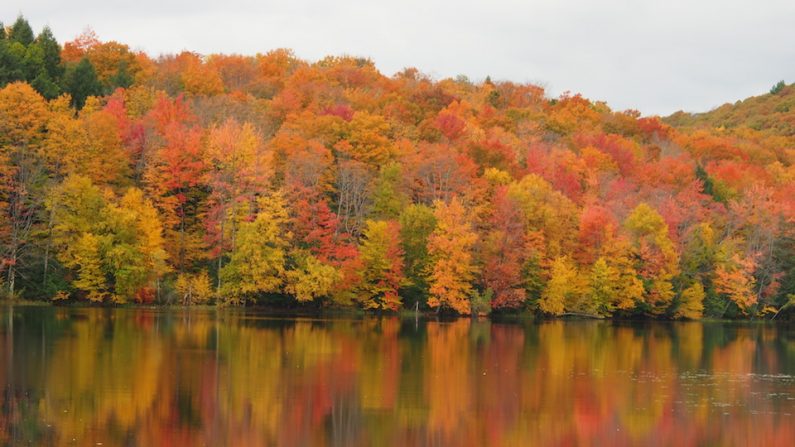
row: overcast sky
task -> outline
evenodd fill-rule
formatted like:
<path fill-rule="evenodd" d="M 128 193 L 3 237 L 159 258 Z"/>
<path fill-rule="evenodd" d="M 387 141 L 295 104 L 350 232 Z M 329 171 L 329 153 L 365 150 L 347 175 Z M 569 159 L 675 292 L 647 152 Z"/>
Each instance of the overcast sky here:
<path fill-rule="evenodd" d="M 316 60 L 326 55 L 346 54 L 370 57 L 384 74 L 390 75 L 410 65 L 437 79 L 463 74 L 478 82 L 489 75 L 494 79 L 542 84 L 553 97 L 567 90 L 607 103 L 616 110 L 636 109 L 645 114 L 668 114 L 677 110 L 705 111 L 724 103 L 767 92 L 776 81 L 795 82 L 795 0 L 393 0 L 386 2 L 375 0 L 134 0 L 1 0 L 0 18 L 7 26 L 22 12 L 37 32 L 48 24 L 61 43 L 72 39 L 89 25 L 104 40 L 116 40 L 154 56 L 186 50 L 207 54 L 215 52 L 253 54 L 276 48 L 292 48 L 301 59 Z"/>

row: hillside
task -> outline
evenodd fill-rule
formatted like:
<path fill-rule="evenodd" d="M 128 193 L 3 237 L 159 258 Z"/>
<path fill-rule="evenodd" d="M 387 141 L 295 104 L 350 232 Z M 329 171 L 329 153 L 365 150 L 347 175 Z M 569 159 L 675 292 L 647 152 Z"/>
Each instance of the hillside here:
<path fill-rule="evenodd" d="M 703 115 L 679 115 L 661 120 L 568 94 L 552 99 L 540 86 L 489 80 L 475 84 L 465 78 L 434 80 L 411 68 L 386 77 L 367 59 L 332 56 L 310 63 L 281 48 L 252 56 L 184 53 L 153 58 L 117 42 L 104 42 L 89 32 L 61 45 L 46 28 L 36 35 L 22 17 L 0 35 L 0 242 L 5 293 L 13 298 L 104 302 L 217 303 L 226 305 L 349 306 L 378 310 L 420 307 L 459 313 L 528 312 L 544 315 L 641 316 L 655 318 L 746 317 L 772 315 L 795 295 L 795 146 L 778 106 L 790 100 L 793 88 Z M 717 127 L 720 120 L 737 120 L 738 126 Z"/>
<path fill-rule="evenodd" d="M 676 127 L 702 127 L 731 129 L 748 128 L 768 134 L 786 136 L 795 138 L 795 84 L 787 85 L 782 81 L 772 87 L 770 93 L 748 98 L 732 104 L 727 103 L 709 112 L 692 114 L 679 111 L 664 119 L 666 123 Z"/>

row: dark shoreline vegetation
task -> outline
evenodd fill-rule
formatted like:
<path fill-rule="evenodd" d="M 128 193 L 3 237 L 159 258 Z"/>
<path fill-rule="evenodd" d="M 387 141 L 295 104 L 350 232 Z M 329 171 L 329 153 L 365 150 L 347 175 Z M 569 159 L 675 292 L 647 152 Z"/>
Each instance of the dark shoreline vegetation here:
<path fill-rule="evenodd" d="M 549 99 L 541 86 L 461 78 L 434 81 L 411 67 L 389 78 L 379 73 L 369 59 L 330 56 L 312 64 L 282 49 L 254 56 L 178 54 L 153 58 L 117 42 L 102 42 L 90 31 L 61 46 L 46 27 L 37 36 L 22 16 L 9 27 L 0 26 L 0 234 L 2 289 L 6 300 L 69 303 L 251 306 L 317 312 L 332 308 L 448 315 L 571 316 L 626 319 L 787 318 L 795 296 L 795 86 L 780 82 L 767 94 L 701 114 L 678 113 L 664 119 L 615 110 L 571 93 Z"/>

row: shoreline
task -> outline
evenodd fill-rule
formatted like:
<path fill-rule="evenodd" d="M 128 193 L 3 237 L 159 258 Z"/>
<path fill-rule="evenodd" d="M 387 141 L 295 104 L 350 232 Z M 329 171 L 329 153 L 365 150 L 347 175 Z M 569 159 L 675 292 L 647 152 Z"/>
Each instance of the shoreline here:
<path fill-rule="evenodd" d="M 568 321 L 601 321 L 613 323 L 685 323 L 690 322 L 713 323 L 743 323 L 787 325 L 793 321 L 786 318 L 750 318 L 736 319 L 704 318 L 695 320 L 645 317 L 641 316 L 619 317 L 615 316 L 598 318 L 583 315 L 541 316 L 528 311 L 516 313 L 503 313 L 484 315 L 458 315 L 450 313 L 439 313 L 432 311 L 422 311 L 416 312 L 412 310 L 388 311 L 372 311 L 350 307 L 304 308 L 298 307 L 281 307 L 262 305 L 240 306 L 223 306 L 207 304 L 194 305 L 129 303 L 119 304 L 74 302 L 70 303 L 54 303 L 41 301 L 19 300 L 0 300 L 0 307 L 21 307 L 67 309 L 152 310 L 171 312 L 184 311 L 192 312 L 217 311 L 256 315 L 277 318 L 349 318 L 356 319 L 378 317 L 396 317 L 402 319 L 421 319 L 426 321 L 435 320 L 441 322 L 448 322 L 464 319 L 502 323 Z"/>

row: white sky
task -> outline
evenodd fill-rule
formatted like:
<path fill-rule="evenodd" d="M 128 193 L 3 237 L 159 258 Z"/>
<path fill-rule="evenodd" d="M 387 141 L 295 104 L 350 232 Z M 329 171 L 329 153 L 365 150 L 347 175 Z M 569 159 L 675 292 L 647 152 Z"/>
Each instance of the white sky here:
<path fill-rule="evenodd" d="M 278 48 L 292 48 L 301 59 L 316 60 L 326 55 L 347 54 L 372 58 L 380 70 L 388 76 L 410 65 L 437 79 L 463 74 L 477 82 L 489 75 L 495 80 L 541 83 L 553 97 L 567 90 L 598 100 L 605 100 L 615 110 L 634 108 L 645 114 L 668 114 L 678 110 L 705 111 L 727 102 L 767 92 L 776 81 L 795 82 L 795 0 L 390 0 L 314 0 L 135 0 L 3 0 L 0 4 L 0 20 L 9 26 L 21 12 L 37 32 L 47 23 L 61 43 L 72 39 L 89 25 L 104 40 L 116 40 L 154 56 L 186 50 L 207 54 L 214 52 L 252 54 Z"/>

